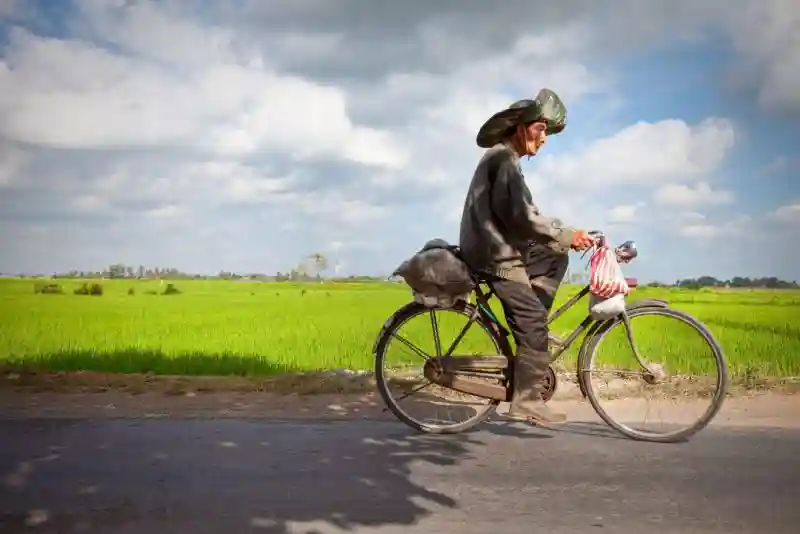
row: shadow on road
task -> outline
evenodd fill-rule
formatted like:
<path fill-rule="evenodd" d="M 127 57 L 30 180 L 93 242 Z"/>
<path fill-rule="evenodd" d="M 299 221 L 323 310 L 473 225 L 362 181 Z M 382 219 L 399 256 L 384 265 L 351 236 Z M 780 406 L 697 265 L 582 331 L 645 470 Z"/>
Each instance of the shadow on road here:
<path fill-rule="evenodd" d="M 20 532 L 36 524 L 36 532 L 212 532 L 315 533 L 353 529 L 360 526 L 411 525 L 442 508 L 458 508 L 458 498 L 443 472 L 440 483 L 423 486 L 415 481 L 415 474 L 427 470 L 426 477 L 472 458 L 472 450 L 486 447 L 475 434 L 446 437 L 412 434 L 402 426 L 377 423 L 297 425 L 235 420 L 176 420 L 79 422 L 63 420 L 0 422 L 4 437 L 0 445 L 0 474 L 4 477 L 0 495 L 0 532 Z"/>
<path fill-rule="evenodd" d="M 578 421 L 565 424 L 559 431 L 564 433 L 619 440 L 630 441 L 630 439 L 617 432 L 603 423 L 587 422 L 582 422 Z"/>

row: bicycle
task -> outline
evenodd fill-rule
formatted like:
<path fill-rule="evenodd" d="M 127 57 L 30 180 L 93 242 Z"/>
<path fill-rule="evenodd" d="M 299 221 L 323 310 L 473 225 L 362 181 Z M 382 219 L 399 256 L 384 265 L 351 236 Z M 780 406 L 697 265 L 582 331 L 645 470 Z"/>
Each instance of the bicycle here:
<path fill-rule="evenodd" d="M 706 327 L 692 316 L 669 306 L 667 301 L 656 299 L 641 299 L 627 302 L 624 311 L 611 319 L 594 319 L 590 312 L 565 339 L 550 332 L 551 362 L 545 381 L 544 401 L 549 401 L 557 390 L 558 378 L 552 366 L 576 341 L 581 334 L 586 333 L 578 351 L 576 377 L 581 396 L 588 399 L 593 409 L 605 423 L 624 436 L 636 440 L 665 443 L 683 441 L 706 427 L 720 410 L 728 390 L 728 372 L 722 348 Z M 513 393 L 513 351 L 509 338 L 511 334 L 490 309 L 488 304 L 493 295 L 490 276 L 473 272 L 475 304 L 463 301 L 447 307 L 429 307 L 413 301 L 397 310 L 382 326 L 373 345 L 377 388 L 386 406 L 400 421 L 421 432 L 439 434 L 453 434 L 466 431 L 485 421 L 495 413 L 499 404 L 511 400 Z M 622 324 L 625 337 L 639 368 L 628 373 L 611 370 L 619 377 L 633 377 L 648 386 L 663 384 L 670 378 L 662 365 L 645 362 L 634 339 L 631 319 L 645 316 L 658 316 L 678 320 L 700 335 L 711 350 L 717 375 L 710 397 L 711 404 L 697 421 L 688 427 L 662 433 L 637 430 L 611 417 L 601 405 L 601 392 L 592 385 L 590 376 L 600 342 Z M 489 402 L 484 408 L 464 422 L 448 425 L 427 424 L 412 417 L 399 405 L 399 401 L 432 385 L 457 395 L 471 395 Z M 390 375 L 384 368 L 388 343 L 395 338 L 425 360 L 421 375 L 428 383 L 413 388 L 399 399 L 395 399 L 390 390 L 390 382 L 404 383 L 403 377 Z M 431 356 L 407 341 L 398 331 L 413 317 L 430 314 L 436 356 Z M 487 334 L 496 350 L 490 354 L 458 356 L 453 351 L 474 324 Z M 467 318 L 467 322 L 447 349 L 442 348 L 436 315 L 445 312 L 453 312 Z M 549 315 L 548 326 L 591 292 L 587 284 L 575 295 Z M 621 263 L 630 263 L 638 254 L 635 244 L 629 241 L 613 249 Z M 711 383 L 703 380 L 693 382 L 689 380 L 686 384 L 698 388 L 697 397 L 703 397 Z M 591 232 L 596 241 L 592 251 L 606 242 L 603 232 Z M 458 256 L 457 247 L 450 248 Z M 471 379 L 490 380 L 483 383 Z"/>

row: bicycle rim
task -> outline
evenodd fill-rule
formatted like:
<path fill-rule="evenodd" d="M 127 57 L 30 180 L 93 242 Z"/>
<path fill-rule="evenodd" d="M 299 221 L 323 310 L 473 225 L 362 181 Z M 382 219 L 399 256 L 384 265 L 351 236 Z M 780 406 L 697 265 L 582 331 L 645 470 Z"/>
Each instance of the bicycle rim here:
<path fill-rule="evenodd" d="M 416 353 L 416 369 L 406 373 L 386 365 L 388 352 L 392 345 L 408 346 L 404 342 L 411 343 L 401 330 L 414 319 L 427 321 L 429 330 L 434 331 L 434 325 L 441 326 L 443 315 L 460 316 L 462 320 L 459 327 L 466 325 L 475 308 L 469 304 L 463 304 L 453 308 L 431 310 L 417 303 L 411 303 L 397 312 L 380 335 L 375 348 L 375 373 L 378 390 L 389 410 L 400 420 L 409 426 L 425 433 L 451 434 L 465 431 L 483 422 L 494 413 L 499 401 L 463 394 L 432 384 L 422 376 L 422 369 L 426 359 Z M 421 404 L 436 393 L 441 393 L 446 399 L 441 406 L 436 406 L 437 401 L 431 401 L 436 411 L 454 398 L 470 398 L 475 404 L 472 413 L 463 420 L 446 423 L 440 419 L 426 420 L 416 413 Z M 502 340 L 478 317 L 468 328 L 465 336 L 478 333 L 485 340 L 483 345 L 498 355 L 504 354 Z M 456 336 L 444 336 L 439 332 L 432 337 L 440 339 L 441 353 L 445 353 Z M 427 351 L 420 347 L 415 347 L 428 358 L 438 355 L 433 351 Z M 460 342 L 451 353 L 455 356 L 464 354 L 459 348 Z M 466 407 L 458 403 L 458 409 L 467 413 Z M 499 374 L 497 380 L 502 383 L 506 378 Z M 398 389 L 404 392 L 398 396 Z"/>
<path fill-rule="evenodd" d="M 620 318 L 594 335 L 580 365 L 582 380 L 588 399 L 599 416 L 610 426 L 627 437 L 638 440 L 664 443 L 682 441 L 706 427 L 716 415 L 723 404 L 728 385 L 728 373 L 722 349 L 707 328 L 688 314 L 669 308 L 643 308 L 629 311 L 628 315 L 635 343 L 643 360 L 652 367 L 653 373 L 647 374 L 637 362 L 625 335 L 625 325 Z M 654 397 L 656 401 L 666 401 L 667 407 L 659 410 L 678 420 L 661 432 L 633 427 L 630 414 L 639 406 L 648 404 Z M 604 340 L 614 336 L 624 338 L 619 354 L 612 354 L 612 360 L 621 361 L 626 350 L 633 366 L 625 370 L 606 367 L 598 363 L 600 349 Z M 635 320 L 647 317 L 656 317 L 673 321 L 672 327 L 656 329 L 637 328 Z M 698 359 L 699 349 L 687 350 L 687 341 L 692 333 L 707 354 L 704 360 Z M 677 363 L 687 363 L 689 368 L 701 370 L 697 376 L 676 372 Z M 706 401 L 709 406 L 693 421 L 689 413 L 696 407 L 700 407 Z M 591 378 L 600 373 L 612 377 L 599 385 Z M 620 411 L 623 416 L 612 416 L 610 411 Z"/>

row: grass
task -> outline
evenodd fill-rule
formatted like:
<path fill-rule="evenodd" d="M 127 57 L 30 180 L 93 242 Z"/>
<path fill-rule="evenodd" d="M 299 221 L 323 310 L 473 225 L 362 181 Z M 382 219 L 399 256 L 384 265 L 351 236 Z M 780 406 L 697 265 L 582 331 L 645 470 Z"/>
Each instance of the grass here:
<path fill-rule="evenodd" d="M 74 290 L 83 286 L 83 281 L 60 281 L 64 294 L 34 294 L 32 280 L 0 279 L 0 366 L 51 371 L 83 370 L 132 373 L 263 376 L 295 371 L 329 370 L 339 368 L 372 370 L 372 344 L 381 325 L 399 307 L 411 300 L 405 285 L 388 283 L 306 284 L 209 281 L 175 281 L 182 294 L 160 295 L 165 286 L 153 281 L 103 281 L 103 296 L 75 295 Z M 699 291 L 645 288 L 636 290 L 630 298 L 662 298 L 705 323 L 723 346 L 732 375 L 743 377 L 783 377 L 800 375 L 800 292 L 772 291 Z M 700 339 L 679 323 L 665 323 L 666 319 L 644 317 L 633 320 L 638 344 L 646 354 L 658 354 L 659 362 L 702 372 L 708 360 Z M 622 329 L 609 335 L 598 353 L 601 363 L 618 363 L 630 353 L 622 348 Z M 552 326 L 555 333 L 566 334 L 587 312 L 583 301 Z M 425 343 L 424 349 L 431 349 L 429 324 L 417 319 L 409 336 Z M 579 288 L 565 286 L 557 304 L 562 303 Z M 566 366 L 574 363 L 574 348 L 561 358 Z M 443 339 L 452 339 L 458 325 L 453 325 L 452 333 L 443 332 Z M 498 303 L 492 307 L 502 317 Z"/>

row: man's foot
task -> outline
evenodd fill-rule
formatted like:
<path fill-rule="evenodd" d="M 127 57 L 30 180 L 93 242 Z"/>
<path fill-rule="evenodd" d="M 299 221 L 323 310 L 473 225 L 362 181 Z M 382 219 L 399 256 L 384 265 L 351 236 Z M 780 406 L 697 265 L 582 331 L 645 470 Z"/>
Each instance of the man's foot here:
<path fill-rule="evenodd" d="M 542 401 L 527 401 L 515 403 L 512 402 L 511 406 L 507 414 L 507 417 L 515 420 L 541 424 L 556 424 L 565 423 L 567 419 L 566 415 L 552 409 Z"/>

